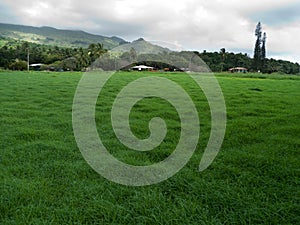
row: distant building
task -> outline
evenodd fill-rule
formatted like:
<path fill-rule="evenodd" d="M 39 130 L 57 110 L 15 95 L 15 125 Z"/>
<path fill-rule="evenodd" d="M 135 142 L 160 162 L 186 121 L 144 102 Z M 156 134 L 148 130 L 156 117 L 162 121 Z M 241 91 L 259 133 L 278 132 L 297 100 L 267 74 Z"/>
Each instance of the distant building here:
<path fill-rule="evenodd" d="M 40 70 L 41 68 L 44 64 L 40 63 L 35 63 L 37 64 L 31 64 L 29 65 L 31 69 L 32 68 L 35 70 Z"/>
<path fill-rule="evenodd" d="M 131 67 L 132 70 L 141 71 L 150 71 L 154 70 L 154 67 L 151 67 L 143 65 L 141 65 L 137 66 Z"/>
<path fill-rule="evenodd" d="M 248 69 L 243 67 L 233 67 L 235 68 L 231 68 L 230 67 L 229 72 L 234 73 L 244 73 L 248 72 Z"/>

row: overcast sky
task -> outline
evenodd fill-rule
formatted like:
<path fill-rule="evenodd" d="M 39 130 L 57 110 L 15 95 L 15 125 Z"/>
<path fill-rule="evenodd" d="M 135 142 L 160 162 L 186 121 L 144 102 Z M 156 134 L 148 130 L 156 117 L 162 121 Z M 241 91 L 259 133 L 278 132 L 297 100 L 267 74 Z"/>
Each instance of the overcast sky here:
<path fill-rule="evenodd" d="M 108 36 L 118 36 L 129 41 L 142 37 L 147 40 L 178 50 L 217 51 L 224 47 L 228 51 L 248 53 L 252 56 L 255 40 L 254 32 L 257 22 L 261 21 L 264 30 L 267 34 L 267 45 L 268 57 L 285 59 L 300 63 L 300 0 L 181 0 L 62 0 L 0 0 L 0 22 L 38 26 L 52 26 L 58 28 L 77 29 Z"/>

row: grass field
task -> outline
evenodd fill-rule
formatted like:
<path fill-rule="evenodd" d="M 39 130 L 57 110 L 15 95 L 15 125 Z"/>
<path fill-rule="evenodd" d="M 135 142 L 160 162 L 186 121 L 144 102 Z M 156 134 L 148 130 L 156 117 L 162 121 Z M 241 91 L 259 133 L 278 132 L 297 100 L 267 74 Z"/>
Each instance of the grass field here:
<path fill-rule="evenodd" d="M 184 74 L 167 74 L 154 73 L 150 76 L 164 76 L 177 82 L 188 91 L 198 109 L 201 125 L 201 137 L 196 151 L 189 163 L 178 173 L 169 179 L 156 185 L 141 187 L 132 187 L 116 184 L 105 179 L 91 169 L 82 156 L 75 142 L 72 127 L 72 104 L 75 91 L 82 73 L 10 72 L 0 72 L 0 132 L 0 224 L 176 224 L 299 224 L 300 218 L 300 169 L 300 76 L 295 76 L 246 74 L 242 75 L 222 74 L 217 76 L 225 98 L 227 109 L 227 131 L 221 151 L 211 166 L 203 172 L 198 173 L 198 166 L 209 136 L 210 128 L 210 111 L 205 98 L 194 82 Z M 150 74 L 144 73 L 118 73 L 107 83 L 97 104 L 96 120 L 99 135 L 112 154 L 120 160 L 136 165 L 147 165 L 164 159 L 176 146 L 180 130 L 178 116 L 167 102 L 156 98 L 140 101 L 134 108 L 131 114 L 131 124 L 133 132 L 141 139 L 149 135 L 148 122 L 154 116 L 164 117 L 169 128 L 165 142 L 155 150 L 145 153 L 137 153 L 122 146 L 114 135 L 110 121 L 110 107 L 118 91 L 129 82 Z"/>

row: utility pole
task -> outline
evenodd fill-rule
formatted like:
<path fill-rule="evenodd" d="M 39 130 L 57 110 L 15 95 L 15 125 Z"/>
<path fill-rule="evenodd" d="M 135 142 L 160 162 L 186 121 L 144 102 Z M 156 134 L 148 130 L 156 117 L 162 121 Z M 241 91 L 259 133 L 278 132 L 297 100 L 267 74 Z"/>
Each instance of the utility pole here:
<path fill-rule="evenodd" d="M 27 70 L 29 73 L 30 65 L 30 57 L 29 46 L 27 49 Z"/>

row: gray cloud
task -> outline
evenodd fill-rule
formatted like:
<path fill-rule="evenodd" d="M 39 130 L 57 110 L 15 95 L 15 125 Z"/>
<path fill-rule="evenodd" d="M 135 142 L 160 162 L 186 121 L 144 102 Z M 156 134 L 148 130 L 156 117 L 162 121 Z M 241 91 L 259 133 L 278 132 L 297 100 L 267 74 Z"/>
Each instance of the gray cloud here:
<path fill-rule="evenodd" d="M 255 21 L 261 20 L 264 23 L 274 26 L 278 26 L 291 23 L 296 21 L 300 21 L 300 1 L 296 3 L 292 4 L 271 10 L 259 11 L 261 12 L 256 13 L 251 16 L 251 19 Z"/>
<path fill-rule="evenodd" d="M 20 22 L 17 17 L 13 12 L 10 7 L 5 4 L 0 2 L 0 22 L 5 23 L 16 23 Z"/>
<path fill-rule="evenodd" d="M 251 53 L 255 42 L 254 31 L 257 22 L 262 20 L 264 29 L 268 34 L 268 49 L 272 49 L 272 52 L 289 52 L 295 61 L 300 61 L 300 42 L 295 44 L 295 40 L 300 40 L 299 13 L 300 5 L 297 0 L 254 0 L 250 1 L 230 0 L 151 0 L 141 0 L 137 1 L 131 0 L 62 0 L 1 0 L 5 3 L 0 4 L 0 12 L 6 12 L 0 17 L 3 22 L 9 22 L 40 26 L 46 25 L 61 28 L 79 29 L 98 34 L 110 36 L 119 36 L 130 41 L 142 37 L 149 40 L 157 40 L 183 46 L 183 48 L 201 51 L 205 49 L 218 51 L 222 47 L 232 51 L 243 48 L 247 53 Z"/>

